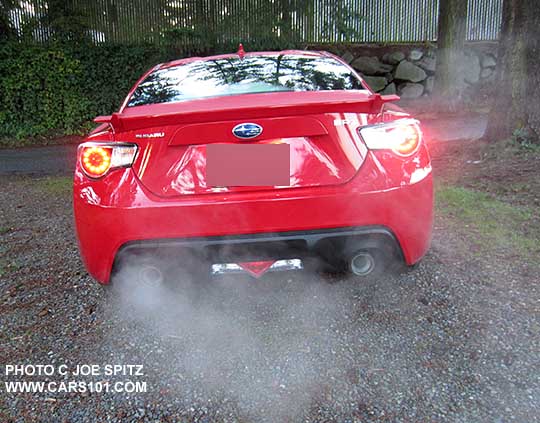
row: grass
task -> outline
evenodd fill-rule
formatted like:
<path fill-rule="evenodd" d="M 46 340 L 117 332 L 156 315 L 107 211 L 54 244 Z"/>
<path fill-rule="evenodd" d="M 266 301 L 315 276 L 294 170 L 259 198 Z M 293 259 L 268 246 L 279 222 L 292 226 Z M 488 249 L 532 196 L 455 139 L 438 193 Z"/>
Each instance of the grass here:
<path fill-rule="evenodd" d="M 465 237 L 476 237 L 476 243 L 484 252 L 495 249 L 513 249 L 520 254 L 532 255 L 538 252 L 540 244 L 540 229 L 533 222 L 538 217 L 534 208 L 523 206 L 518 207 L 499 200 L 483 192 L 457 186 L 439 185 L 436 189 L 436 209 L 440 215 L 452 218 L 456 230 L 466 232 Z"/>
<path fill-rule="evenodd" d="M 10 149 L 22 147 L 27 147 L 31 146 L 36 145 L 36 143 L 29 139 L 25 139 L 21 140 L 14 138 L 4 138 L 0 137 L 0 149 Z"/>
<path fill-rule="evenodd" d="M 521 142 L 515 139 L 508 139 L 495 142 L 491 144 L 489 149 L 486 150 L 486 158 L 497 160 L 505 159 L 509 156 L 531 157 L 537 156 L 540 152 L 540 145 L 526 142 Z"/>
<path fill-rule="evenodd" d="M 67 195 L 71 193 L 73 184 L 73 177 L 57 176 L 59 177 L 49 177 L 41 179 L 35 180 L 35 187 L 47 193 L 53 195 Z"/>

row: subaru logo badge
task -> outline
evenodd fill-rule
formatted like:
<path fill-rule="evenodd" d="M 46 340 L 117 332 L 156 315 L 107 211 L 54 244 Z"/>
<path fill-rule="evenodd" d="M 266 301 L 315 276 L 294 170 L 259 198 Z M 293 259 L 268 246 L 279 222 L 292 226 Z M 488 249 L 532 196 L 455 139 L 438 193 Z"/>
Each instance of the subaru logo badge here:
<path fill-rule="evenodd" d="M 251 139 L 256 137 L 262 133 L 263 129 L 260 125 L 253 123 L 242 123 L 235 126 L 232 131 L 234 135 L 238 138 L 243 139 Z"/>

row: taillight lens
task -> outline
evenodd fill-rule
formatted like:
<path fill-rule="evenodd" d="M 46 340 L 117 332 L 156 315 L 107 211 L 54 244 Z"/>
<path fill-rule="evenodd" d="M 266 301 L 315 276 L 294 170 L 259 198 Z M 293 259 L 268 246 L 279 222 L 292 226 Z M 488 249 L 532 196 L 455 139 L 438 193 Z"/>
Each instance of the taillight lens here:
<path fill-rule="evenodd" d="M 104 176 L 110 170 L 115 168 L 131 166 L 135 158 L 137 150 L 137 146 L 133 144 L 99 143 L 84 143 L 79 146 L 79 157 L 81 168 L 88 177 L 97 178 Z"/>
<path fill-rule="evenodd" d="M 417 121 L 412 119 L 404 119 L 388 123 L 381 124 L 365 127 L 360 129 L 360 133 L 368 148 L 373 149 L 388 149 L 394 151 L 397 155 L 407 156 L 415 152 L 420 144 L 422 138 L 422 134 Z"/>
<path fill-rule="evenodd" d="M 105 174 L 109 170 L 111 166 L 112 148 L 109 148 L 97 146 L 89 146 L 83 148 L 81 154 L 81 164 L 83 169 L 88 176 L 95 177 L 99 177 Z"/>

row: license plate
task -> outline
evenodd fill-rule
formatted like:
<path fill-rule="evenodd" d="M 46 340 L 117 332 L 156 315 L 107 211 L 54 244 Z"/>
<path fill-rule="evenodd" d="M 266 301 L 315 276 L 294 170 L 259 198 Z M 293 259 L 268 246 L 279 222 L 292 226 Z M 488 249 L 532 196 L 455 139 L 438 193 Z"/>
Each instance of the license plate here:
<path fill-rule="evenodd" d="M 290 144 L 282 144 L 210 144 L 206 146 L 206 181 L 208 186 L 215 187 L 246 186 L 290 186 Z"/>

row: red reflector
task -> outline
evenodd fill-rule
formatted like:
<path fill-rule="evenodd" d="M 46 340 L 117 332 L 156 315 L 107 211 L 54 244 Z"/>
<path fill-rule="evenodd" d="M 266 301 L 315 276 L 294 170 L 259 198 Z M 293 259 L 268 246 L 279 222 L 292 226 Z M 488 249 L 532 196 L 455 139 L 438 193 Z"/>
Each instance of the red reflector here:
<path fill-rule="evenodd" d="M 276 261 L 256 261 L 254 262 L 250 262 L 239 263 L 237 264 L 253 276 L 257 278 L 266 272 Z"/>

